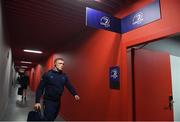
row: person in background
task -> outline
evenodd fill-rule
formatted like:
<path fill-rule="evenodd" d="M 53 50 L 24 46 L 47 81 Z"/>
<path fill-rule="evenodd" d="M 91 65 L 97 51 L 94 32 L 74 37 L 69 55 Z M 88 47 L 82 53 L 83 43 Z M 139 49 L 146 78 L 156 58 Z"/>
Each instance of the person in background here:
<path fill-rule="evenodd" d="M 63 93 L 64 89 L 64 86 L 68 89 L 70 93 L 74 96 L 75 100 L 80 100 L 80 98 L 68 79 L 67 75 L 63 72 L 64 63 L 64 59 L 60 58 L 58 58 L 54 60 L 54 68 L 50 70 L 42 76 L 38 87 L 36 93 L 35 103 L 34 107 L 37 111 L 41 109 L 40 99 L 43 94 L 43 102 L 44 116 L 44 120 L 47 121 L 54 121 L 56 118 L 59 112 L 61 103 L 61 97 Z"/>
<path fill-rule="evenodd" d="M 26 72 L 22 74 L 21 75 L 21 76 L 19 80 L 19 82 L 23 90 L 22 99 L 23 101 L 23 99 L 26 100 L 27 94 L 27 89 L 29 82 L 29 78 L 27 74 L 27 72 Z"/>

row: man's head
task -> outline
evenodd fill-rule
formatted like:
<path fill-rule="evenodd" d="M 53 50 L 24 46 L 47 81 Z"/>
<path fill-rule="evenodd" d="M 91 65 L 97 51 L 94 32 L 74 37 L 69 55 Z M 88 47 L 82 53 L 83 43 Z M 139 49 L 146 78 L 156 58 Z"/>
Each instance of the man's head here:
<path fill-rule="evenodd" d="M 64 64 L 64 59 L 62 58 L 56 58 L 54 61 L 54 65 L 56 69 L 60 71 L 61 70 L 63 70 Z"/>

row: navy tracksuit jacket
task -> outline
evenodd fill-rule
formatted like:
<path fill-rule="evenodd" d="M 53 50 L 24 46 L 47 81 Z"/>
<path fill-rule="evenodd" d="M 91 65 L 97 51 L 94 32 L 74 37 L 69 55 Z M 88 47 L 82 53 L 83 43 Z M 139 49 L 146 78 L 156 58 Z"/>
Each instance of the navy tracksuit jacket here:
<path fill-rule="evenodd" d="M 43 104 L 44 110 L 45 121 L 46 120 L 51 120 L 51 121 L 55 120 L 56 117 L 59 111 L 60 105 L 60 100 L 64 90 L 64 86 L 68 89 L 73 96 L 77 95 L 76 91 L 75 90 L 69 81 L 68 78 L 65 73 L 56 71 L 52 69 L 53 70 L 50 70 L 46 73 L 43 75 L 36 92 L 36 103 L 40 103 L 40 98 L 43 94 L 44 98 Z"/>

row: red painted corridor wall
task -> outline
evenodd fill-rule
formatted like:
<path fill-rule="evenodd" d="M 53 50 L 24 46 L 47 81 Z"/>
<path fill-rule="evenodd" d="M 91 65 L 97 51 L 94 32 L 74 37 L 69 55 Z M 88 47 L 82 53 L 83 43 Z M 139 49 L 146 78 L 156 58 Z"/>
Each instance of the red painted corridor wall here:
<path fill-rule="evenodd" d="M 38 85 L 40 81 L 41 77 L 42 76 L 44 72 L 46 72 L 53 67 L 53 59 L 54 61 L 53 56 L 52 54 L 48 59 L 47 61 L 41 62 L 43 63 L 36 66 L 36 67 L 31 69 L 30 74 L 30 87 L 32 91 L 36 91 Z"/>

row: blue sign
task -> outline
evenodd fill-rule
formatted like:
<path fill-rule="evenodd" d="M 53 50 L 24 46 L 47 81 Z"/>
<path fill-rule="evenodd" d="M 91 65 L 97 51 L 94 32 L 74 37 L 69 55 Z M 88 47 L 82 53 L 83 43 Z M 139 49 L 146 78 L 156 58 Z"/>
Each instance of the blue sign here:
<path fill-rule="evenodd" d="M 119 89 L 120 85 L 120 68 L 117 66 L 113 66 L 115 67 L 110 67 L 109 74 L 109 76 L 110 80 L 109 78 L 110 82 L 110 88 L 115 89 Z"/>
<path fill-rule="evenodd" d="M 96 28 L 103 29 L 110 31 L 117 32 L 117 33 L 121 33 L 121 20 L 117 18 L 113 17 L 110 15 L 94 9 L 87 7 L 86 8 L 86 26 L 92 27 Z"/>
<path fill-rule="evenodd" d="M 127 16 L 121 20 L 121 32 L 124 33 L 132 30 L 137 28 L 154 21 L 159 19 L 161 18 L 160 7 L 160 2 L 159 0 L 155 0 L 154 2 L 135 12 Z"/>

